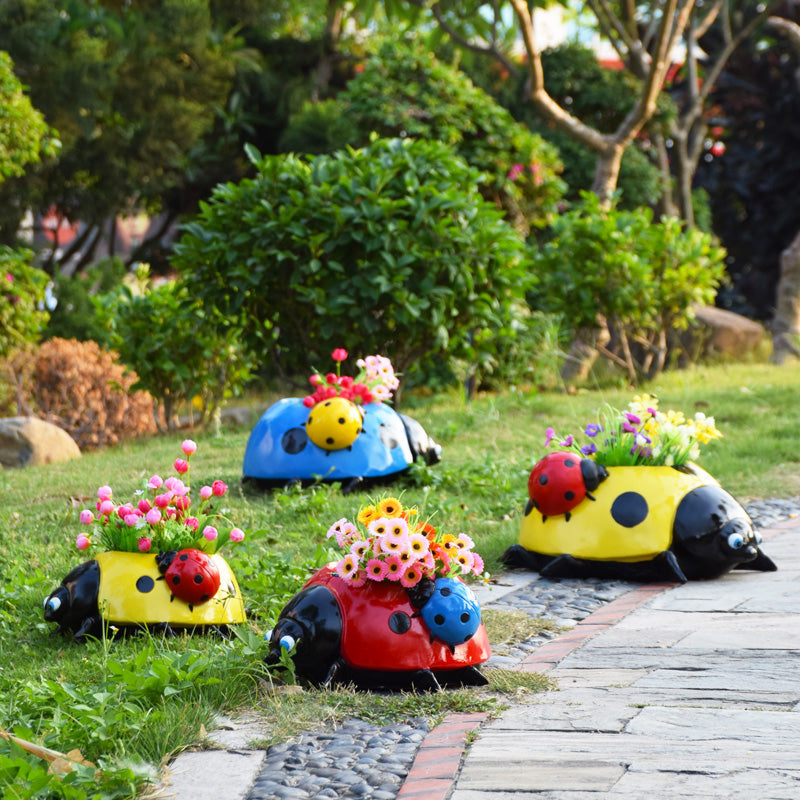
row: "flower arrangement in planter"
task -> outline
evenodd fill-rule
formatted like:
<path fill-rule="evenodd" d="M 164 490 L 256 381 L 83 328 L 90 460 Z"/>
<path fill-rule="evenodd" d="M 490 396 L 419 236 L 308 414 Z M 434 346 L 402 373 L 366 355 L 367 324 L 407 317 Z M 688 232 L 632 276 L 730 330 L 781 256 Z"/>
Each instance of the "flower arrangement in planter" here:
<path fill-rule="evenodd" d="M 197 500 L 193 497 L 190 482 L 190 459 L 197 449 L 196 442 L 186 439 L 181 445 L 184 456 L 176 459 L 173 465 L 177 475 L 163 479 L 157 474 L 149 478 L 145 487 L 137 492 L 132 501 L 115 505 L 111 486 L 99 486 L 94 510 L 85 509 L 80 512 L 80 522 L 91 529 L 90 533 L 78 533 L 75 547 L 84 552 L 96 541 L 103 550 L 134 552 L 154 552 L 194 548 L 209 554 L 216 553 L 225 542 L 241 542 L 245 534 L 239 527 L 230 527 L 227 537 L 221 536 L 218 529 L 223 518 L 214 506 L 227 494 L 228 486 L 220 479 L 200 488 Z"/>
<path fill-rule="evenodd" d="M 94 508 L 80 511 L 80 521 L 90 531 L 78 533 L 74 545 L 82 552 L 94 547 L 99 550 L 93 558 L 72 569 L 45 601 L 45 620 L 58 623 L 60 632 L 72 631 L 76 640 L 101 636 L 108 630 L 156 626 L 170 633 L 173 628 L 219 630 L 245 619 L 243 603 L 236 579 L 218 551 L 223 544 L 243 541 L 244 530 L 232 526 L 225 538 L 219 532 L 224 515 L 215 508 L 229 489 L 221 479 L 200 488 L 198 499 L 193 496 L 189 478 L 191 457 L 197 449 L 196 443 L 187 439 L 182 444 L 183 457 L 177 458 L 173 465 L 177 475 L 164 479 L 154 474 L 130 502 L 115 504 L 111 486 L 100 486 Z"/>
<path fill-rule="evenodd" d="M 389 359 L 381 355 L 371 355 L 356 361 L 357 371 L 354 375 L 342 374 L 342 364 L 349 356 L 345 349 L 336 347 L 330 355 L 336 364 L 335 370 L 325 374 L 315 370 L 309 378 L 314 392 L 301 398 L 284 398 L 267 409 L 257 423 L 248 441 L 243 464 L 244 477 L 266 487 L 321 481 L 341 481 L 345 493 L 370 481 L 381 481 L 406 471 L 417 457 L 432 465 L 441 458 L 441 449 L 415 420 L 394 410 L 388 404 L 399 387 L 399 380 Z"/>
<path fill-rule="evenodd" d="M 647 394 L 634 398 L 623 412 L 608 406 L 596 421 L 587 425 L 583 432 L 588 441 L 581 446 L 573 435 L 558 436 L 553 428 L 547 428 L 545 435 L 545 446 L 553 449 L 574 451 L 586 457 L 590 457 L 603 466 L 663 465 L 678 466 L 697 459 L 700 454 L 700 446 L 722 436 L 713 419 L 698 411 L 691 420 L 681 412 L 672 410 L 662 411 L 658 408 L 659 400 L 654 396 Z"/>
<path fill-rule="evenodd" d="M 552 450 L 534 465 L 528 480 L 528 499 L 521 524 L 519 543 L 509 548 L 502 558 L 507 565 L 529 567 L 551 577 L 599 576 L 644 581 L 680 581 L 717 577 L 733 569 L 774 570 L 776 566 L 760 549 L 761 540 L 744 508 L 707 473 L 694 463 L 702 445 L 722 436 L 713 418 L 698 412 L 691 420 L 676 410 L 661 411 L 654 395 L 636 396 L 624 411 L 608 408 L 582 431 L 588 441 L 582 444 L 572 434 L 560 436 L 550 427 L 545 433 L 545 446 Z"/>
<path fill-rule="evenodd" d="M 344 517 L 331 525 L 327 533 L 328 539 L 334 539 L 345 555 L 318 571 L 282 611 L 273 630 L 268 635 L 270 646 L 267 663 L 279 663 L 282 649 L 291 651 L 297 674 L 317 684 L 329 685 L 335 682 L 353 682 L 362 687 L 435 689 L 442 686 L 483 685 L 487 682 L 476 667 L 491 655 L 477 600 L 461 576 L 482 574 L 484 565 L 470 538 L 464 534 L 440 534 L 427 521 L 420 520 L 417 508 L 403 506 L 396 497 L 388 497 L 360 509 L 356 524 Z"/>

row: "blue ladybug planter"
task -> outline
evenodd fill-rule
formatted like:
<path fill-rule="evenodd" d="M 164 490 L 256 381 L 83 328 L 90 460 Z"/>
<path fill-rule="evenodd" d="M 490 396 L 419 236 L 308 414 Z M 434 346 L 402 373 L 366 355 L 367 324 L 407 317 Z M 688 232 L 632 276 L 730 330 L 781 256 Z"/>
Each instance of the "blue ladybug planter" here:
<path fill-rule="evenodd" d="M 437 463 L 441 457 L 441 447 L 430 438 L 419 423 L 381 402 L 358 405 L 342 398 L 333 398 L 308 408 L 301 398 L 284 398 L 268 408 L 260 418 L 249 437 L 243 461 L 243 478 L 265 488 L 285 486 L 292 483 L 341 482 L 346 493 L 362 485 L 390 481 L 406 471 L 415 460 L 420 459 L 429 464 Z"/>
<path fill-rule="evenodd" d="M 273 630 L 268 635 L 269 643 L 268 664 L 279 663 L 281 647 L 290 650 L 296 646 L 293 658 L 297 674 L 316 685 L 352 684 L 361 689 L 399 690 L 412 689 L 427 691 L 448 687 L 485 685 L 487 681 L 477 667 L 492 655 L 476 598 L 464 582 L 457 578 L 445 577 L 424 581 L 408 590 L 396 582 L 382 581 L 353 586 L 336 573 L 331 564 L 316 573 L 282 611 Z"/>

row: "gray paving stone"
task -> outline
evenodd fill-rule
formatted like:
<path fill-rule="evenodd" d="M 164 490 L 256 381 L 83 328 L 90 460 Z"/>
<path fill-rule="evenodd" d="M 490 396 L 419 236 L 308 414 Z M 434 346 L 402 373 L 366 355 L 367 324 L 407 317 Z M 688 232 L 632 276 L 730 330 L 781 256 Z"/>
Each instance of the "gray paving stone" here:
<path fill-rule="evenodd" d="M 199 800 L 220 800 L 220 798 L 236 798 L 246 796 L 252 785 L 265 758 L 265 751 L 242 753 L 221 750 L 186 752 L 177 757 L 170 766 L 168 775 L 156 795 L 159 800 L 169 800 L 173 798 Z"/>

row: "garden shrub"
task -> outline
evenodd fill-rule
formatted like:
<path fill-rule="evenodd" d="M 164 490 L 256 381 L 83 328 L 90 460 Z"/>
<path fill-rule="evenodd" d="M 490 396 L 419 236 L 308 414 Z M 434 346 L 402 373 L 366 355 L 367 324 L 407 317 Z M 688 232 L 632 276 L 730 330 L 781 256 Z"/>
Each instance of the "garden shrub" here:
<path fill-rule="evenodd" d="M 209 313 L 219 314 L 219 325 L 241 325 L 243 342 L 252 354 L 270 352 L 288 372 L 307 374 L 309 365 L 325 365 L 334 346 L 359 354 L 380 353 L 391 358 L 397 371 L 405 373 L 417 362 L 433 356 L 475 358 L 470 333 L 485 329 L 500 337 L 511 318 L 514 299 L 523 296 L 531 277 L 525 263 L 525 244 L 492 203 L 482 199 L 478 191 L 479 174 L 441 142 L 375 139 L 365 149 L 341 151 L 307 161 L 292 155 L 259 158 L 252 151 L 257 177 L 219 186 L 177 243 L 173 263 L 183 271 L 188 293 Z"/>
<path fill-rule="evenodd" d="M 384 42 L 376 53 L 365 60 L 363 70 L 350 80 L 344 92 L 323 106 L 309 103 L 292 119 L 282 138 L 282 144 L 303 152 L 319 152 L 326 142 L 340 142 L 346 130 L 348 144 L 358 147 L 366 145 L 373 131 L 386 138 L 408 137 L 444 142 L 469 164 L 481 171 L 480 186 L 482 195 L 504 209 L 507 219 L 526 234 L 529 226 L 542 226 L 555 212 L 566 186 L 559 176 L 562 166 L 556 148 L 518 122 L 488 94 L 474 85 L 463 72 L 436 59 L 422 43 L 410 40 Z"/>
<path fill-rule="evenodd" d="M 715 244 L 713 237 L 697 229 L 685 229 L 679 219 L 666 217 L 654 223 L 651 210 L 621 211 L 615 208 L 604 209 L 595 194 L 584 193 L 580 204 L 557 219 L 552 226 L 552 239 L 532 254 L 537 285 L 529 298 L 534 308 L 562 315 L 574 334 L 579 335 L 596 327 L 598 313 L 604 317 L 619 346 L 616 360 L 624 365 L 633 380 L 642 373 L 652 377 L 663 369 L 666 356 L 666 337 L 670 329 L 685 329 L 693 318 L 695 304 L 713 304 L 717 288 L 724 279 L 725 250 Z"/>
<path fill-rule="evenodd" d="M 111 345 L 126 365 L 136 372 L 138 379 L 132 388 L 145 390 L 161 404 L 167 427 L 174 427 L 179 406 L 192 400 L 200 404 L 200 424 L 213 420 L 222 400 L 240 393 L 255 360 L 238 345 L 239 331 L 229 320 L 219 320 L 219 324 L 212 324 L 213 312 L 190 294 L 181 282 L 170 281 L 156 287 L 147 285 L 147 266 L 141 265 L 137 274 L 145 292 L 137 294 L 124 284 L 113 293 L 96 299 L 97 314 L 106 327 Z"/>
<path fill-rule="evenodd" d="M 125 439 L 155 432 L 152 397 L 145 392 L 131 390 L 137 379 L 135 373 L 126 371 L 115 353 L 104 350 L 94 341 L 83 342 L 54 338 L 43 343 L 36 354 L 29 397 L 39 416 L 67 431 L 83 450 L 94 449 L 116 444 Z"/>
<path fill-rule="evenodd" d="M 0 244 L 0 359 L 8 357 L 10 353 L 16 349 L 37 341 L 49 315 L 43 308 L 45 290 L 49 279 L 46 273 L 31 266 L 33 255 L 29 250 L 15 250 Z"/>

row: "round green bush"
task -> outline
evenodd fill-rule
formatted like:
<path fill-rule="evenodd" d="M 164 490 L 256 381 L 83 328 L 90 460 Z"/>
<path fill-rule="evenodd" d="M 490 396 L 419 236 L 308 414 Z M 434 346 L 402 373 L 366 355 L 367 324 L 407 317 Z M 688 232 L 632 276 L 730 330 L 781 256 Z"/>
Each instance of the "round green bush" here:
<path fill-rule="evenodd" d="M 468 357 L 473 353 L 471 331 L 502 331 L 512 313 L 512 300 L 523 295 L 529 283 L 523 240 L 479 192 L 480 174 L 444 144 L 430 141 L 375 138 L 366 148 L 318 156 L 309 161 L 290 155 L 261 157 L 249 150 L 258 172 L 255 178 L 218 186 L 193 223 L 186 225 L 172 262 L 183 274 L 188 292 L 228 324 L 242 328 L 243 343 L 264 362 L 277 359 L 282 370 L 302 374 L 311 365 L 327 365 L 333 347 L 343 347 L 355 354 L 381 353 L 391 358 L 397 370 L 405 373 L 417 362 L 436 356 Z"/>

